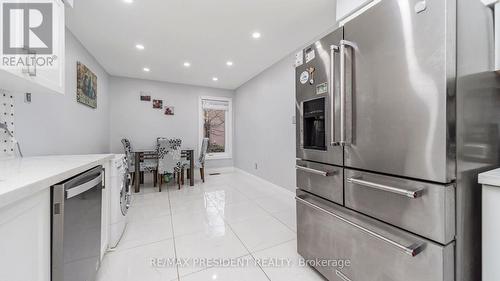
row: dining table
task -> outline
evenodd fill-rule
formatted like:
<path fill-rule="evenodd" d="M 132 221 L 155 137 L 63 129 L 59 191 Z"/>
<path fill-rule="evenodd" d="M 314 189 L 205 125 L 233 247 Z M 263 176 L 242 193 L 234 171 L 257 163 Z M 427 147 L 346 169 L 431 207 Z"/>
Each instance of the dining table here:
<path fill-rule="evenodd" d="M 194 148 L 181 148 L 181 158 L 185 158 L 189 160 L 189 170 L 188 177 L 190 182 L 190 186 L 194 186 L 194 169 L 195 171 L 194 162 Z M 134 151 L 135 163 L 139 163 L 145 160 L 149 160 L 153 159 L 158 160 L 158 155 L 156 149 L 144 149 L 142 150 L 138 150 Z M 134 187 L 136 193 L 140 192 L 140 180 L 135 180 Z M 138 175 L 140 174 L 140 165 L 135 165 L 135 174 Z"/>

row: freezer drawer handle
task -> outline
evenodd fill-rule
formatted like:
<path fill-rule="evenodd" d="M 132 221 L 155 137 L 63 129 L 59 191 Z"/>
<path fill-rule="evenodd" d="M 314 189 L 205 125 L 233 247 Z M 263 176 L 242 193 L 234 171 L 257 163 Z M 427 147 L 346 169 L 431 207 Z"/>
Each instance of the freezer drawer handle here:
<path fill-rule="evenodd" d="M 392 246 L 402 251 L 409 256 L 414 257 L 419 254 L 422 250 L 423 243 L 415 243 L 409 246 L 403 245 L 395 241 L 385 237 L 381 235 L 362 226 L 348 220 L 336 214 L 326 210 L 311 203 L 297 196 L 295 197 L 298 202 L 304 204 L 317 210 L 334 217 L 360 230 L 373 237 L 383 241 Z"/>
<path fill-rule="evenodd" d="M 328 177 L 333 175 L 336 173 L 334 172 L 330 172 L 318 170 L 310 168 L 297 165 L 296 164 L 296 169 L 299 170 L 309 173 L 322 176 L 324 177 Z"/>
<path fill-rule="evenodd" d="M 413 199 L 420 197 L 423 193 L 424 189 L 423 188 L 413 191 L 395 187 L 385 185 L 371 182 L 356 178 L 347 178 L 347 182 L 348 182 L 362 186 L 368 187 L 392 193 L 405 196 L 410 198 Z"/>
<path fill-rule="evenodd" d="M 102 183 L 102 172 L 100 175 L 89 181 L 78 186 L 72 188 L 66 191 L 66 199 L 69 199 L 86 191 L 96 186 L 97 184 Z"/>
<path fill-rule="evenodd" d="M 339 277 L 344 281 L 352 281 L 352 280 L 348 278 L 348 277 L 338 270 L 335 270 L 335 274 Z"/>

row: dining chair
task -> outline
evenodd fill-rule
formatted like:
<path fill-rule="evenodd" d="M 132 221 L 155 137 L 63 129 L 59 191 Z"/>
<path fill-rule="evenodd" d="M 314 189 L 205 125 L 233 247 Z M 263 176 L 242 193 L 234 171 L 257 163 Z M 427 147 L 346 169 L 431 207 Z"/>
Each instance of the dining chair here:
<path fill-rule="evenodd" d="M 194 168 L 196 168 L 200 169 L 200 174 L 203 184 L 205 181 L 205 161 L 208 150 L 209 140 L 209 138 L 203 138 L 202 143 L 198 159 L 195 160 L 194 164 Z M 185 162 L 181 162 L 186 166 L 189 167 L 189 162 L 186 158 L 186 160 L 182 160 Z M 188 179 L 190 174 L 190 169 L 188 168 L 187 167 L 187 171 Z"/>
<path fill-rule="evenodd" d="M 199 156 L 195 163 L 195 167 L 200 169 L 200 174 L 203 184 L 205 181 L 205 160 L 207 152 L 208 152 L 209 138 L 204 138 L 202 141 L 202 145 L 201 147 Z"/>
<path fill-rule="evenodd" d="M 121 141 L 124 148 L 126 160 L 129 172 L 132 176 L 132 182 L 135 182 L 136 178 L 135 171 L 135 155 L 132 149 L 131 143 L 128 139 L 124 138 Z M 139 175 L 141 183 L 143 182 L 144 173 L 153 173 L 154 185 L 156 186 L 157 163 L 156 160 L 148 159 L 139 163 L 139 170 L 141 174 Z"/>
<path fill-rule="evenodd" d="M 182 139 L 175 139 L 157 138 L 157 148 L 158 162 L 157 173 L 160 193 L 164 179 L 164 175 L 168 173 L 172 173 L 177 179 L 178 187 L 180 190 L 181 186 L 181 180 L 183 185 L 184 184 L 182 176 L 185 166 L 181 162 L 181 149 Z"/>

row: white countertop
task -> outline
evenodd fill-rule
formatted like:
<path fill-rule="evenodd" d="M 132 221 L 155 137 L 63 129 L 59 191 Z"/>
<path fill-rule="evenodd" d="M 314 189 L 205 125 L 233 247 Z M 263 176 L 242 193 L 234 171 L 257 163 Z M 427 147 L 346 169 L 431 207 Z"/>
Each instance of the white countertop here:
<path fill-rule="evenodd" d="M 500 169 L 497 169 L 479 174 L 478 178 L 478 182 L 483 185 L 497 186 L 500 187 Z"/>
<path fill-rule="evenodd" d="M 34 194 L 44 189 L 96 166 L 101 165 L 113 158 L 114 154 L 95 154 L 91 155 L 46 156 L 5 159 L 0 159 L 0 208 L 19 200 Z"/>

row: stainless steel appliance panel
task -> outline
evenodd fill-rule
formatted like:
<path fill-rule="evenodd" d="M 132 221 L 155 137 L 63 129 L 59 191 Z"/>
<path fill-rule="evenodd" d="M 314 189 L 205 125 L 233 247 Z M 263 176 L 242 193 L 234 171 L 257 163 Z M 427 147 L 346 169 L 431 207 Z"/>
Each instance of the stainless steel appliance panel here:
<path fill-rule="evenodd" d="M 331 260 L 350 260 L 350 266 L 341 268 L 333 266 L 314 266 L 317 270 L 331 281 L 401 280 L 408 281 L 454 281 L 454 243 L 444 246 L 416 236 L 383 223 L 306 193 L 297 191 L 297 218 L 298 252 L 307 260 L 318 261 Z"/>
<path fill-rule="evenodd" d="M 492 10 L 484 6 L 481 1 L 457 0 L 457 31 L 458 35 L 457 50 L 457 197 L 457 230 L 456 257 L 457 281 L 471 281 L 482 280 L 481 271 L 481 188 L 477 180 L 479 173 L 496 168 L 500 165 L 500 74 L 494 71 L 494 56 L 495 46 L 493 38 L 494 23 Z"/>
<path fill-rule="evenodd" d="M 431 1 L 409 0 L 384 0 L 344 25 L 344 38 L 340 50 L 343 61 L 343 76 L 340 95 L 345 97 L 344 108 L 345 146 L 345 166 L 395 175 L 443 183 L 449 183 L 455 179 L 454 125 L 448 125 L 448 117 L 453 118 L 455 109 L 453 104 L 455 64 L 454 58 L 455 34 L 454 29 L 455 9 L 453 0 Z"/>
<path fill-rule="evenodd" d="M 296 137 L 297 141 L 296 150 L 296 156 L 301 159 L 336 165 L 343 165 L 343 150 L 341 146 L 333 144 L 339 137 L 339 133 L 338 129 L 340 125 L 339 120 L 335 115 L 339 106 L 338 94 L 339 60 L 338 52 L 336 47 L 342 39 L 343 34 L 342 27 L 304 50 L 303 55 L 303 60 L 304 64 L 296 68 Z M 308 136 L 309 138 L 305 122 L 304 109 L 309 102 L 323 98 L 323 122 L 322 126 L 323 130 L 321 137 L 323 146 L 315 147 L 306 143 Z M 304 79 L 302 84 L 301 77 Z"/>
<path fill-rule="evenodd" d="M 343 168 L 339 167 L 301 160 L 297 160 L 296 165 L 296 177 L 297 187 L 304 190 L 339 204 L 343 205 L 344 201 L 344 194 L 343 181 L 344 175 Z"/>
<path fill-rule="evenodd" d="M 445 185 L 440 185 L 417 181 L 345 169 L 345 206 L 370 216 L 443 244 L 447 244 L 455 240 L 455 188 L 453 184 Z"/>
<path fill-rule="evenodd" d="M 103 172 L 102 166 L 98 166 L 63 183 L 53 186 L 52 193 L 52 281 L 95 281 L 97 270 L 100 265 L 101 233 L 101 211 Z"/>

